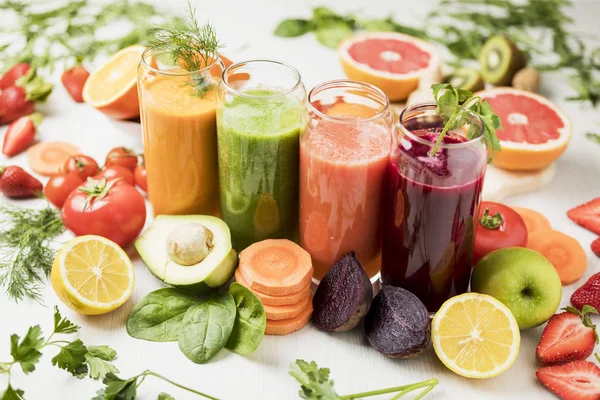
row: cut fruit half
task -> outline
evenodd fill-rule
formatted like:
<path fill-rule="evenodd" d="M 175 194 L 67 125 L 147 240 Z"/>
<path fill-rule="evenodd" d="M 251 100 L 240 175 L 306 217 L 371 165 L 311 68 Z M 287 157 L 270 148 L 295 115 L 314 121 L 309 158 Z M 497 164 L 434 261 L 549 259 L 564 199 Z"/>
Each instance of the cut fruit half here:
<path fill-rule="evenodd" d="M 444 365 L 459 375 L 470 378 L 488 378 L 496 376 L 509 369 L 517 357 L 520 345 L 520 334 L 517 322 L 509 309 L 498 300 L 490 296 L 476 293 L 466 293 L 447 300 L 437 312 L 432 322 L 432 339 L 435 352 Z"/>
<path fill-rule="evenodd" d="M 511 88 L 495 88 L 475 93 L 483 99 L 488 101 L 495 113 L 500 117 L 503 129 L 496 132 L 501 143 L 502 151 L 494 153 L 493 165 L 508 170 L 526 171 L 543 169 L 559 158 L 566 149 L 572 134 L 571 122 L 565 113 L 544 97 L 530 92 Z"/>
<path fill-rule="evenodd" d="M 137 71 L 142 55 L 146 48 L 140 45 L 134 45 L 123 49 L 116 53 L 103 65 L 89 76 L 83 88 L 83 100 L 98 110 L 114 119 L 127 119 L 139 116 L 139 103 L 137 87 Z"/>
<path fill-rule="evenodd" d="M 494 85 L 503 86 L 510 84 L 516 72 L 525 67 L 527 61 L 525 55 L 517 46 L 514 42 L 503 36 L 496 35 L 489 38 L 481 48 L 478 59 L 482 76 L 485 81 Z"/>
<path fill-rule="evenodd" d="M 107 313 L 116 309 L 124 303 L 132 294 L 135 282 L 135 276 L 133 266 L 127 254 L 115 243 L 103 237 L 92 235 L 88 235 L 75 238 L 68 242 L 58 253 L 54 261 L 51 274 L 52 285 L 59 299 L 70 308 L 80 313 L 90 315 L 97 315 Z"/>
<path fill-rule="evenodd" d="M 440 57 L 434 47 L 426 42 L 409 35 L 390 32 L 377 32 L 356 35 L 342 43 L 338 52 L 345 73 L 350 79 L 367 82 L 378 87 L 389 97 L 390 101 L 399 101 L 407 99 L 411 92 L 418 88 L 420 79 L 424 78 L 438 83 L 440 75 Z"/>

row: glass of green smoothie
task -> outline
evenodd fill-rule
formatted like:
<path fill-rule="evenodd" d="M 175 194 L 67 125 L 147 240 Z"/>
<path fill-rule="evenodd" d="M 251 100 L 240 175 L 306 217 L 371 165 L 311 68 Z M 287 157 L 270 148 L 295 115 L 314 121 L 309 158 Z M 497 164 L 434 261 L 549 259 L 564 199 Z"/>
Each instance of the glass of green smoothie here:
<path fill-rule="evenodd" d="M 271 60 L 251 60 L 234 64 L 226 68 L 217 89 L 217 119 L 218 157 L 221 216 L 230 228 L 235 250 L 240 251 L 255 242 L 270 238 L 283 238 L 297 240 L 298 233 L 299 165 L 299 135 L 305 123 L 304 108 L 306 93 L 300 74 L 295 68 L 285 63 Z"/>

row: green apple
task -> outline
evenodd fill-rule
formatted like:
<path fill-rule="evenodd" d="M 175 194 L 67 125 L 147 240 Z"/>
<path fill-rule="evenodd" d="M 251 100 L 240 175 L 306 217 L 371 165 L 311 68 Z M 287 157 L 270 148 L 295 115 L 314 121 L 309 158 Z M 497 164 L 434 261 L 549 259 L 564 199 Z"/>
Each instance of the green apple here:
<path fill-rule="evenodd" d="M 556 311 L 559 307 L 562 295 L 562 287 L 560 279 L 554 267 L 544 256 L 532 250 L 518 247 L 513 247 L 494 251 L 482 258 L 476 265 L 472 274 L 471 291 L 493 296 L 507 306 L 516 318 L 520 329 L 526 329 L 540 325 L 548 320 Z"/>

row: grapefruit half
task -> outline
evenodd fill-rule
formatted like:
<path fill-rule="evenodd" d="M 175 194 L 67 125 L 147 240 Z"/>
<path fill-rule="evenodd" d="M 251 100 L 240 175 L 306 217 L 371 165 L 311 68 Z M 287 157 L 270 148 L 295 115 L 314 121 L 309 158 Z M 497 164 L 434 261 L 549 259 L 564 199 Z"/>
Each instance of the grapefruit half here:
<path fill-rule="evenodd" d="M 524 171 L 539 170 L 548 166 L 563 154 L 570 140 L 572 133 L 572 125 L 566 114 L 550 101 L 539 95 L 526 91 L 503 87 L 483 91 L 476 93 L 483 99 L 487 100 L 496 114 L 500 117 L 503 129 L 496 132 L 501 144 L 502 150 L 494 154 L 493 165 L 507 170 Z"/>
<path fill-rule="evenodd" d="M 440 73 L 440 57 L 432 45 L 420 39 L 404 34 L 389 32 L 376 32 L 356 35 L 340 44 L 339 55 L 345 73 L 350 79 L 370 83 L 378 87 L 389 97 L 390 101 L 399 101 L 406 100 L 411 93 L 418 88 L 420 79 L 426 76 L 429 80 L 438 81 Z"/>

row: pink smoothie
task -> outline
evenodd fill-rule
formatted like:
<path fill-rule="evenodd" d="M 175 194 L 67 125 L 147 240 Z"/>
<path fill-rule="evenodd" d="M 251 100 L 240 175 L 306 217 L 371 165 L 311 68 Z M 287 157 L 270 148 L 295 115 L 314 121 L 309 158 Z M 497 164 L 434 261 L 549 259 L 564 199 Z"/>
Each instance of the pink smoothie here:
<path fill-rule="evenodd" d="M 382 236 L 380 209 L 389 160 L 390 134 L 386 127 L 372 122 L 355 122 L 341 123 L 322 120 L 315 126 L 309 126 L 302 136 L 300 146 L 300 243 L 311 255 L 315 271 L 314 277 L 320 280 L 335 262 L 351 251 L 355 251 L 358 259 L 371 278 L 380 271 Z"/>

